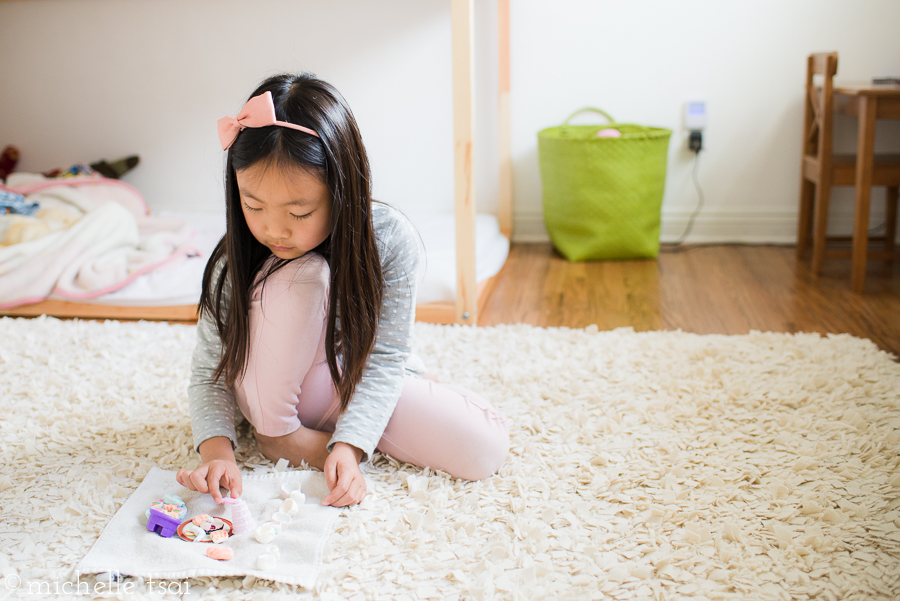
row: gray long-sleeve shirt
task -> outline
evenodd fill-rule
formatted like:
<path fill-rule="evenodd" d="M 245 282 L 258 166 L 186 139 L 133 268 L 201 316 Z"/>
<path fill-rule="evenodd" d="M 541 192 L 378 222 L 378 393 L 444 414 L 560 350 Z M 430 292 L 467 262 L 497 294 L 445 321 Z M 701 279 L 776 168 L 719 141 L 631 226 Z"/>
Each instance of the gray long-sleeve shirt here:
<path fill-rule="evenodd" d="M 363 462 L 372 455 L 397 404 L 403 385 L 406 361 L 410 354 L 415 313 L 416 288 L 420 257 L 416 231 L 408 219 L 395 209 L 380 203 L 372 203 L 372 216 L 385 284 L 379 325 L 373 350 L 367 361 L 363 375 L 345 412 L 338 419 L 335 432 L 328 444 L 329 452 L 337 442 L 344 442 L 363 450 Z M 212 319 L 203 312 L 198 322 L 197 343 L 193 354 L 191 378 L 189 388 L 189 403 L 195 451 L 207 439 L 223 435 L 231 440 L 233 448 L 237 448 L 235 421 L 237 405 L 234 394 L 221 379 L 214 380 L 213 375 L 221 356 L 221 340 Z M 230 286 L 226 284 L 223 294 L 226 308 L 230 298 Z"/>

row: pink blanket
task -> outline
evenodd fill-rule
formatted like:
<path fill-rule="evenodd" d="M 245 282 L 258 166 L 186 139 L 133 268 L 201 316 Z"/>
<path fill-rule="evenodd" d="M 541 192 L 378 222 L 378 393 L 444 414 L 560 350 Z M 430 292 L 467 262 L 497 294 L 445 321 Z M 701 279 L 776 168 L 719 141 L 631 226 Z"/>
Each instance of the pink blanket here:
<path fill-rule="evenodd" d="M 52 294 L 73 300 L 91 299 L 120 289 L 141 275 L 188 254 L 200 254 L 189 242 L 193 232 L 186 224 L 176 220 L 151 217 L 141 195 L 135 188 L 121 181 L 102 178 L 47 179 L 30 174 L 12 174 L 3 188 L 25 195 L 28 201 L 40 203 L 40 209 L 34 217 L 15 215 L 0 215 L 0 309 L 42 301 Z"/>

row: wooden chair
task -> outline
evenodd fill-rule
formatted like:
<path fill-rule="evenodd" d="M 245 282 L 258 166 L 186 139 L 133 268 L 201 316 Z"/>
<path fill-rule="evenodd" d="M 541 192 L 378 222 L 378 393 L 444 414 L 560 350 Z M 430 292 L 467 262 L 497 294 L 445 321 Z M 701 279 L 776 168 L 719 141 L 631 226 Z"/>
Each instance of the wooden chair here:
<path fill-rule="evenodd" d="M 808 58 L 805 92 L 803 142 L 797 247 L 797 259 L 803 259 L 812 234 L 813 249 L 812 268 L 815 274 L 821 273 L 825 256 L 850 257 L 849 251 L 826 251 L 826 240 L 847 240 L 847 238 L 826 238 L 830 192 L 832 185 L 851 186 L 855 184 L 856 154 L 832 154 L 834 105 L 833 100 L 833 79 L 837 72 L 838 53 L 811 54 Z M 893 253 L 897 222 L 898 188 L 900 184 L 900 155 L 875 155 L 872 177 L 872 186 L 887 186 L 885 248 L 888 253 Z M 818 89 L 814 84 L 814 75 L 824 75 L 823 85 Z"/>

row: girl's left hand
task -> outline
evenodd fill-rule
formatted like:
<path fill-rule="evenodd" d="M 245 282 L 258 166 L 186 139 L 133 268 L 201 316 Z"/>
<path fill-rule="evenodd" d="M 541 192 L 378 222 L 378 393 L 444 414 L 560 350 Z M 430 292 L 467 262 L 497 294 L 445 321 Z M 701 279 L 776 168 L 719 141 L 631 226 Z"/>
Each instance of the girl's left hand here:
<path fill-rule="evenodd" d="M 362 451 L 349 444 L 337 442 L 325 462 L 324 471 L 330 494 L 322 501 L 322 505 L 329 505 L 337 507 L 343 507 L 360 503 L 365 497 L 367 493 L 366 481 L 359 468 L 359 461 L 362 456 Z"/>

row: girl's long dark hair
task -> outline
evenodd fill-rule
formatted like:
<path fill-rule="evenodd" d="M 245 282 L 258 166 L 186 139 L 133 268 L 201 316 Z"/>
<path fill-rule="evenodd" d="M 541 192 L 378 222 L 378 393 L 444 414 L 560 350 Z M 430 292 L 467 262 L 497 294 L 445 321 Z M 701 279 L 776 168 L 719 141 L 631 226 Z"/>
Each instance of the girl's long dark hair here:
<path fill-rule="evenodd" d="M 309 73 L 276 75 L 267 79 L 250 95 L 251 99 L 268 91 L 272 93 L 277 119 L 311 128 L 318 133 L 319 138 L 292 129 L 276 126 L 243 129 L 227 152 L 225 171 L 226 233 L 211 255 L 204 272 L 200 308 L 213 318 L 222 343 L 222 356 L 213 377 L 224 377 L 226 385 L 232 387 L 245 370 L 249 351 L 249 313 L 253 281 L 272 252 L 253 237 L 244 218 L 235 172 L 257 164 L 286 169 L 303 169 L 320 177 L 331 192 L 331 232 L 327 239 L 314 250 L 327 260 L 330 268 L 330 286 L 326 336 L 327 360 L 333 382 L 340 395 L 341 411 L 345 410 L 362 375 L 376 337 L 384 283 L 371 214 L 371 177 L 369 163 L 356 121 L 344 99 L 334 87 Z M 289 261 L 277 260 L 263 279 Z M 230 303 L 226 305 L 224 297 L 226 281 L 231 287 Z"/>

